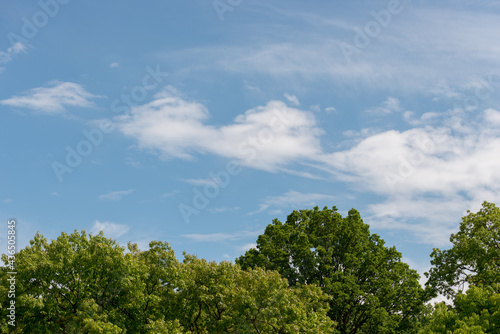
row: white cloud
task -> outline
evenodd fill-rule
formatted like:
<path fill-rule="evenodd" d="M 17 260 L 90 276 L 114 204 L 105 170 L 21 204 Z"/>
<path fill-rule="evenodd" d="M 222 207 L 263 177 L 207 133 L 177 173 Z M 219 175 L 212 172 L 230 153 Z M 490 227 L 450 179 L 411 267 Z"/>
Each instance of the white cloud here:
<path fill-rule="evenodd" d="M 335 200 L 335 196 L 325 194 L 309 193 L 302 193 L 292 190 L 291 190 L 281 196 L 270 196 L 265 198 L 259 206 L 258 210 L 250 213 L 250 214 L 254 214 L 262 212 L 271 209 L 270 213 L 278 213 L 282 211 L 275 211 L 284 208 L 292 208 L 296 209 L 303 206 L 319 205 L 319 202 L 331 201 Z"/>
<path fill-rule="evenodd" d="M 444 117 L 443 113 L 437 112 L 426 112 L 420 115 L 420 117 L 417 117 L 415 112 L 406 110 L 408 111 L 406 111 L 402 112 L 403 118 L 408 124 L 414 126 L 414 127 L 431 124 L 435 122 L 443 121 Z"/>
<path fill-rule="evenodd" d="M 104 235 L 107 237 L 115 239 L 125 234 L 130 230 L 129 226 L 110 222 L 101 222 L 96 220 L 94 224 L 91 229 L 91 233 L 95 235 L 99 233 L 101 231 L 103 231 Z"/>
<path fill-rule="evenodd" d="M 365 112 L 382 115 L 392 113 L 396 111 L 400 111 L 401 109 L 400 103 L 398 99 L 393 97 L 388 97 L 382 104 L 382 106 L 365 110 Z"/>
<path fill-rule="evenodd" d="M 484 114 L 485 120 L 489 125 L 500 126 L 500 111 L 489 108 L 491 109 L 485 109 Z"/>
<path fill-rule="evenodd" d="M 313 111 L 314 112 L 320 112 L 321 110 L 321 108 L 319 104 L 317 104 L 309 106 L 309 110 Z"/>
<path fill-rule="evenodd" d="M 90 100 L 101 97 L 92 94 L 85 90 L 81 85 L 70 82 L 65 82 L 53 81 L 48 83 L 45 87 L 40 87 L 32 89 L 21 96 L 16 96 L 0 101 L 0 104 L 16 107 L 31 109 L 40 113 L 55 114 L 64 113 L 67 107 L 93 107 L 94 103 Z"/>
<path fill-rule="evenodd" d="M 98 199 L 102 200 L 119 201 L 124 196 L 132 194 L 134 191 L 134 189 L 128 189 L 130 190 L 120 191 L 116 191 L 105 194 L 100 195 L 99 194 Z"/>
<path fill-rule="evenodd" d="M 363 138 L 363 139 L 377 134 L 381 131 L 373 128 L 364 128 L 358 131 L 352 130 L 347 130 L 343 132 L 343 135 L 348 138 Z"/>
<path fill-rule="evenodd" d="M 115 121 L 121 132 L 136 139 L 140 147 L 158 151 L 162 157 L 192 159 L 201 154 L 212 154 L 239 161 L 242 165 L 273 172 L 279 171 L 304 177 L 328 178 L 343 181 L 359 191 L 379 195 L 381 199 L 369 207 L 369 219 L 373 225 L 382 228 L 395 228 L 410 231 L 423 242 L 444 244 L 465 210 L 478 207 L 483 200 L 500 201 L 500 153 L 500 129 L 497 124 L 499 114 L 498 110 L 490 109 L 457 127 L 449 128 L 427 125 L 437 121 L 440 114 L 434 111 L 424 113 L 417 119 L 407 110 L 407 120 L 418 126 L 405 131 L 383 131 L 369 128 L 344 133 L 349 139 L 340 145 L 344 149 L 329 153 L 322 149 L 320 137 L 323 132 L 318 126 L 312 113 L 288 107 L 282 102 L 272 101 L 266 105 L 252 109 L 236 117 L 233 122 L 222 126 L 208 125 L 210 114 L 203 105 L 181 98 L 170 90 L 156 96 L 153 102 L 132 109 L 131 115 L 117 117 Z M 328 194 L 304 193 L 291 190 L 284 195 L 266 197 L 252 214 L 263 212 L 277 213 L 303 206 L 315 205 L 319 202 L 332 201 L 336 198 Z M 391 112 L 403 110 L 398 99 L 390 96 L 381 106 Z M 194 185 L 205 185 L 214 181 L 205 179 L 185 180 Z M 259 144 L 258 137 L 264 133 L 271 139 Z M 297 162 L 314 169 L 317 173 L 302 170 Z"/>
<path fill-rule="evenodd" d="M 230 208 L 224 207 L 220 207 L 222 208 L 216 208 L 208 209 L 209 212 L 214 213 L 230 212 L 238 211 L 241 208 L 239 207 L 234 207 Z"/>
<path fill-rule="evenodd" d="M 196 186 L 215 185 L 216 183 L 217 182 L 213 179 L 209 178 L 205 179 L 185 179 L 184 182 Z"/>
<path fill-rule="evenodd" d="M 243 252 L 245 252 L 253 248 L 254 249 L 258 248 L 256 243 L 248 243 L 246 244 L 245 244 L 239 247 L 239 250 Z"/>
<path fill-rule="evenodd" d="M 178 190 L 174 190 L 168 193 L 165 193 L 161 196 L 164 197 L 170 197 L 176 194 L 177 192 L 178 194 Z"/>
<path fill-rule="evenodd" d="M 109 65 L 111 69 L 112 68 L 116 68 L 120 66 L 121 65 L 117 62 L 114 62 Z"/>
<path fill-rule="evenodd" d="M 7 198 L 2 201 L 2 202 L 7 204 L 12 202 L 12 199 L 8 198 Z"/>
<path fill-rule="evenodd" d="M 230 233 L 223 233 L 201 234 L 185 234 L 181 236 L 197 242 L 215 242 L 232 241 L 239 240 L 251 237 L 256 237 L 264 232 L 260 230 L 258 231 L 241 231 Z"/>
<path fill-rule="evenodd" d="M 134 168 L 141 168 L 143 167 L 141 163 L 141 162 L 135 160 L 130 158 L 127 158 L 125 162 L 125 164 L 130 166 Z"/>
<path fill-rule="evenodd" d="M 16 44 L 10 47 L 5 51 L 7 52 L 1 51 L 0 52 L 0 64 L 3 63 L 7 63 L 11 61 L 16 54 L 24 53 L 27 51 L 28 47 L 20 42 L 17 42 Z"/>
<path fill-rule="evenodd" d="M 483 124 L 470 123 L 471 128 L 467 134 L 451 133 L 449 129 L 432 127 L 416 128 L 401 132 L 392 130 L 368 137 L 349 149 L 324 156 L 326 163 L 333 167 L 336 177 L 354 185 L 361 191 L 374 193 L 383 196 L 382 200 L 369 206 L 371 224 L 378 227 L 409 230 L 421 240 L 428 243 L 446 244 L 451 232 L 455 228 L 467 209 L 478 209 L 482 201 L 498 202 L 500 198 L 500 156 L 498 149 L 500 145 L 500 131 L 497 126 L 489 128 Z"/>
<path fill-rule="evenodd" d="M 270 171 L 276 171 L 288 164 L 306 159 L 313 159 L 321 152 L 319 138 L 323 132 L 317 127 L 315 118 L 312 113 L 288 107 L 281 101 L 272 101 L 264 106 L 257 107 L 237 116 L 231 124 L 220 126 L 206 124 L 211 115 L 202 104 L 186 100 L 169 90 L 155 95 L 155 100 L 145 105 L 132 108 L 130 115 L 120 116 L 115 119 L 116 126 L 125 135 L 136 139 L 140 148 L 157 150 L 163 158 L 174 158 L 193 159 L 195 154 L 209 153 L 236 160 L 242 165 Z"/>
<path fill-rule="evenodd" d="M 449 83 L 445 81 L 441 80 L 436 84 L 432 86 L 429 90 L 429 93 L 433 95 L 437 95 L 433 98 L 433 101 L 438 101 L 443 98 L 452 99 L 458 99 L 462 97 L 464 94 L 460 92 L 455 88 L 450 87 Z"/>
<path fill-rule="evenodd" d="M 344 179 L 362 183 L 364 187 L 374 192 L 382 194 L 436 192 L 442 194 L 453 194 L 464 190 L 469 192 L 481 187 L 494 187 L 500 180 L 500 175 L 494 171 L 500 166 L 500 155 L 491 154 L 500 146 L 500 136 L 496 135 L 483 135 L 479 131 L 465 136 L 452 136 L 447 129 L 427 127 L 428 128 L 416 128 L 402 132 L 391 130 L 366 138 L 353 148 L 326 156 L 325 161 L 339 171 L 343 172 Z"/>
<path fill-rule="evenodd" d="M 466 214 L 464 208 L 469 208 L 474 207 L 473 203 L 463 198 L 459 195 L 455 196 L 429 196 L 429 197 L 414 195 L 416 196 L 390 196 L 380 202 L 368 206 L 368 213 L 363 220 L 373 228 L 405 231 L 410 232 L 413 237 L 420 242 L 441 247 L 449 245 L 449 236 L 456 231 L 460 218 Z"/>
<path fill-rule="evenodd" d="M 284 96 L 287 100 L 289 102 L 294 106 L 299 106 L 300 104 L 299 100 L 298 99 L 295 95 L 290 95 L 286 93 L 285 92 Z"/>

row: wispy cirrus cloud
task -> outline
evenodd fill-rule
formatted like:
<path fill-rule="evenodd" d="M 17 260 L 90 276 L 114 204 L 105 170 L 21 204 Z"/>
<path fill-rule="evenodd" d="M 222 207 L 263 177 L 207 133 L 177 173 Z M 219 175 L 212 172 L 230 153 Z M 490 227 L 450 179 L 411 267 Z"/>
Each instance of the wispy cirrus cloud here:
<path fill-rule="evenodd" d="M 299 106 L 300 104 L 299 100 L 298 99 L 295 95 L 292 95 L 285 93 L 284 96 L 287 100 L 290 103 L 294 106 Z"/>
<path fill-rule="evenodd" d="M 120 191 L 116 191 L 105 194 L 99 195 L 98 198 L 99 200 L 120 201 L 124 196 L 132 194 L 134 191 L 134 189 L 128 189 L 130 190 Z"/>
<path fill-rule="evenodd" d="M 233 212 L 240 210 L 240 207 L 236 206 L 238 207 L 227 207 L 213 208 L 207 210 L 211 213 Z"/>
<path fill-rule="evenodd" d="M 0 104 L 14 107 L 30 109 L 38 113 L 53 114 L 60 114 L 66 112 L 68 107 L 94 107 L 93 99 L 102 97 L 90 93 L 82 86 L 76 83 L 68 82 L 53 81 L 44 86 L 32 89 L 19 96 L 14 96 L 4 100 L 0 100 Z"/>
<path fill-rule="evenodd" d="M 372 114 L 384 115 L 394 113 L 392 112 L 401 111 L 400 102 L 397 98 L 393 97 L 388 97 L 382 104 L 380 107 L 372 108 L 365 110 L 365 112 Z"/>
<path fill-rule="evenodd" d="M 348 19 L 344 21 L 332 20 L 331 15 L 283 11 L 276 11 L 284 17 L 291 17 L 302 23 L 293 32 L 293 39 L 282 38 L 278 41 L 266 39 L 233 45 L 214 45 L 161 53 L 157 56 L 166 61 L 176 63 L 181 74 L 190 75 L 197 71 L 225 71 L 230 73 L 253 74 L 258 73 L 277 79 L 283 85 L 289 85 L 286 89 L 295 88 L 295 82 L 328 82 L 334 87 L 340 89 L 347 87 L 356 91 L 367 92 L 386 91 L 425 94 L 441 90 L 453 96 L 453 84 L 464 80 L 471 75 L 498 72 L 500 61 L 497 56 L 499 51 L 496 32 L 500 29 L 500 17 L 496 11 L 477 11 L 443 5 L 431 6 L 421 6 L 406 1 L 405 9 L 397 18 L 393 17 L 390 23 L 375 40 L 371 38 L 368 46 L 359 50 L 359 54 L 353 56 L 352 62 L 348 63 L 339 46 L 342 43 L 354 43 L 356 25 Z M 249 28 L 248 34 L 259 31 L 264 28 Z M 371 19 L 370 10 L 366 9 L 367 24 Z M 303 85 L 298 84 L 299 88 L 306 89 Z M 287 25 L 285 29 L 295 29 Z M 273 24 L 272 30 L 277 31 Z M 441 87 L 435 87 L 438 82 Z"/>
<path fill-rule="evenodd" d="M 6 51 L 0 51 L 0 64 L 4 64 L 10 62 L 13 58 L 14 57 L 19 54 L 24 53 L 27 51 L 28 47 L 22 43 L 18 42 L 13 45 L 14 46 L 8 47 Z"/>
<path fill-rule="evenodd" d="M 294 190 L 290 190 L 283 195 L 279 196 L 270 196 L 265 198 L 259 206 L 258 210 L 257 210 L 248 214 L 254 214 L 263 212 L 267 210 L 272 209 L 271 213 L 276 213 L 281 212 L 282 209 L 289 209 L 291 208 L 296 209 L 302 207 L 313 205 L 317 205 L 319 201 L 320 202 L 333 202 L 337 197 L 328 194 L 308 193 L 302 193 Z"/>
<path fill-rule="evenodd" d="M 213 179 L 209 178 L 205 179 L 188 179 L 182 180 L 185 182 L 192 185 L 196 186 L 215 185 L 216 183 L 217 182 Z"/>
<path fill-rule="evenodd" d="M 113 223 L 111 222 L 101 222 L 96 220 L 91 229 L 91 233 L 95 235 L 102 231 L 106 237 L 114 238 L 118 238 L 123 235 L 127 233 L 129 231 L 130 227 L 126 225 Z"/>
<path fill-rule="evenodd" d="M 234 241 L 249 238 L 253 238 L 261 234 L 264 231 L 260 230 L 258 231 L 241 231 L 230 233 L 222 233 L 200 234 L 186 234 L 180 236 L 198 242 L 215 242 Z"/>

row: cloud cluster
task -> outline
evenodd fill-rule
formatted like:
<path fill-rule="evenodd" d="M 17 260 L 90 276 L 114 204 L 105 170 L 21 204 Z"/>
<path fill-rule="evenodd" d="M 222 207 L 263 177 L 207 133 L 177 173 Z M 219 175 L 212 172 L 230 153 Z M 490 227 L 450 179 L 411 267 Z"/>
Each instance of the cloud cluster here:
<path fill-rule="evenodd" d="M 261 234 L 264 231 L 240 231 L 232 233 L 223 233 L 201 234 L 185 234 L 180 236 L 191 240 L 197 242 L 217 242 L 234 241 L 249 238 L 254 238 Z"/>
<path fill-rule="evenodd" d="M 48 83 L 45 87 L 40 87 L 32 89 L 21 96 L 14 96 L 4 100 L 0 100 L 0 104 L 10 106 L 30 109 L 39 113 L 54 114 L 58 114 L 66 112 L 68 107 L 94 107 L 92 100 L 99 97 L 88 92 L 85 88 L 78 84 L 70 82 L 65 82 L 53 81 Z"/>
<path fill-rule="evenodd" d="M 323 132 L 317 125 L 312 113 L 288 107 L 282 101 L 271 101 L 267 104 L 247 111 L 239 115 L 229 124 L 219 126 L 208 124 L 210 113 L 202 104 L 184 99 L 167 90 L 156 95 L 154 100 L 150 103 L 132 108 L 131 114 L 115 118 L 115 125 L 124 135 L 136 139 L 140 148 L 156 150 L 164 159 L 172 158 L 193 159 L 196 154 L 212 154 L 239 161 L 242 165 L 269 171 L 275 171 L 294 162 L 311 159 L 321 152 L 320 137 Z"/>
<path fill-rule="evenodd" d="M 410 122 L 414 127 L 404 131 L 361 131 L 361 137 L 344 150 L 328 152 L 322 149 L 321 136 L 323 132 L 311 112 L 288 107 L 284 102 L 273 101 L 239 115 L 229 124 L 218 126 L 209 124 L 210 114 L 202 104 L 184 99 L 170 90 L 157 95 L 152 102 L 132 109 L 132 114 L 115 118 L 117 128 L 125 135 L 135 139 L 141 148 L 157 151 L 164 158 L 195 159 L 197 155 L 210 154 L 237 160 L 244 166 L 273 172 L 278 171 L 311 178 L 316 176 L 300 169 L 300 162 L 317 168 L 316 175 L 345 182 L 360 192 L 367 192 L 382 196 L 382 200 L 369 206 L 370 221 L 377 227 L 410 230 L 416 234 L 429 233 L 426 242 L 444 243 L 465 209 L 478 207 L 483 200 L 500 201 L 500 132 L 499 128 L 500 112 L 490 107 L 459 129 L 427 125 L 438 116 L 424 116 Z M 328 194 L 304 193 L 291 190 L 284 194 L 265 198 L 252 214 L 264 212 L 281 213 L 283 209 L 302 207 L 324 201 L 332 201 L 336 198 Z M 401 112 L 401 116 L 406 117 L 398 98 L 390 97 L 374 112 L 380 115 Z M 184 180 L 197 186 L 212 181 L 201 179 Z M 437 221 L 442 225 L 435 228 Z"/>
<path fill-rule="evenodd" d="M 377 227 L 410 230 L 428 243 L 446 244 L 451 229 L 455 228 L 466 209 L 477 210 L 482 201 L 500 202 L 500 130 L 497 123 L 500 118 L 500 113 L 493 109 L 488 109 L 478 115 L 477 120 L 468 122 L 458 133 L 449 128 L 425 126 L 402 131 L 392 130 L 369 136 L 349 149 L 324 155 L 324 163 L 332 167 L 336 177 L 353 185 L 360 191 L 367 191 L 383 196 L 383 201 L 369 205 L 370 221 Z"/>
<path fill-rule="evenodd" d="M 285 208 L 288 209 L 293 209 L 304 208 L 312 205 L 316 205 L 320 202 L 324 202 L 327 201 L 331 203 L 337 198 L 331 195 L 326 194 L 310 193 L 302 193 L 294 190 L 290 190 L 284 194 L 280 196 L 270 196 L 265 198 L 259 206 L 258 210 L 250 213 L 250 214 L 254 214 L 270 210 L 270 213 L 276 214 L 277 213 L 281 213 L 281 209 Z"/>

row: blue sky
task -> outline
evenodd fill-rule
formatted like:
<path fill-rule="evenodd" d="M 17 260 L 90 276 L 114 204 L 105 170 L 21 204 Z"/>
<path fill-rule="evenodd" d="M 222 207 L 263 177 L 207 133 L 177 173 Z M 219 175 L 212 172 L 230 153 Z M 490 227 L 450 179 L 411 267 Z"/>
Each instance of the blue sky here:
<path fill-rule="evenodd" d="M 124 244 L 136 241 L 143 249 L 150 240 L 167 240 L 179 255 L 184 251 L 213 260 L 233 260 L 254 244 L 257 237 L 275 217 L 283 221 L 292 210 L 336 205 L 342 214 L 355 207 L 373 231 L 400 250 L 407 262 L 422 273 L 428 268 L 432 247 L 447 247 L 449 235 L 456 229 L 467 208 L 476 211 L 484 200 L 500 203 L 500 1 L 340 1 L 197 1 L 73 1 L 67 0 L 25 1 L 4 0 L 0 6 L 0 219 L 18 218 L 19 247 L 25 246 L 38 230 L 50 239 L 74 230 L 100 231 Z M 0 244 L 6 250 L 6 223 Z"/>

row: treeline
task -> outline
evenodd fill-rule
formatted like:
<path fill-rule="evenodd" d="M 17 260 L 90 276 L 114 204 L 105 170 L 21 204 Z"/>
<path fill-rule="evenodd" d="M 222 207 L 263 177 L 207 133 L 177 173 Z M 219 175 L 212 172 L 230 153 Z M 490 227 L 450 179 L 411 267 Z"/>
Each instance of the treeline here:
<path fill-rule="evenodd" d="M 371 233 L 354 208 L 344 217 L 334 208 L 293 211 L 284 223 L 275 219 L 258 238 L 256 247 L 232 262 L 216 263 L 185 254 L 182 262 L 178 261 L 172 250 L 166 242 L 152 241 L 148 250 L 143 251 L 130 242 L 126 248 L 101 235 L 88 235 L 84 231 L 61 235 L 50 242 L 38 233 L 27 247 L 16 253 L 15 310 L 14 321 L 9 308 L 12 299 L 7 297 L 10 288 L 8 259 L 5 253 L 2 258 L 6 266 L 0 269 L 0 330 L 5 333 L 303 333 L 500 333 L 500 209 L 493 204 L 485 202 L 480 211 L 463 216 L 459 231 L 451 236 L 452 248 L 445 250 L 433 249 L 426 287 L 419 285 L 419 274 L 402 261 L 402 255 L 393 247 L 387 247 L 379 236 Z M 429 301 L 440 293 L 451 297 L 454 305 L 429 305 Z M 467 285 L 466 293 L 456 289 Z"/>

